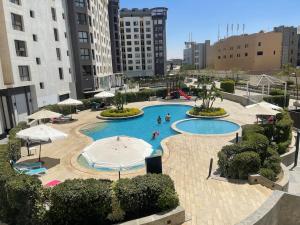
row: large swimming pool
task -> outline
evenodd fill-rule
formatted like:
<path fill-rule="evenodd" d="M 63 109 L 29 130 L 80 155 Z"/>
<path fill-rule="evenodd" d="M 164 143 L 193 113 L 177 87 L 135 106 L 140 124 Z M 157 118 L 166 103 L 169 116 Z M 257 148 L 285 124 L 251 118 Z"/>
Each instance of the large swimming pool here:
<path fill-rule="evenodd" d="M 132 119 L 115 121 L 111 121 L 107 122 L 99 123 L 92 129 L 81 131 L 86 135 L 90 137 L 94 140 L 98 140 L 104 138 L 115 136 L 120 136 L 122 135 L 134 137 L 142 139 L 149 143 L 153 146 L 154 151 L 161 149 L 160 142 L 165 138 L 177 134 L 177 132 L 172 129 L 171 126 L 175 121 L 181 120 L 187 118 L 186 113 L 192 106 L 180 105 L 160 105 L 158 106 L 153 106 L 147 107 L 143 109 L 144 115 L 140 117 Z M 152 135 L 154 131 L 159 131 L 159 135 L 156 139 L 152 139 Z M 164 119 L 168 112 L 171 116 L 171 121 L 167 122 Z M 162 123 L 160 124 L 157 123 L 157 118 L 159 115 L 162 119 Z"/>

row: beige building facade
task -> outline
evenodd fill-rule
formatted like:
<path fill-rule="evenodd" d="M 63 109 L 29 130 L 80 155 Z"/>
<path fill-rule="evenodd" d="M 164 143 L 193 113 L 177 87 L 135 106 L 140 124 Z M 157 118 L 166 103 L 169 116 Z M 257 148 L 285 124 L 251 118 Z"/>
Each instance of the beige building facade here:
<path fill-rule="evenodd" d="M 282 65 L 282 43 L 283 37 L 282 33 L 278 32 L 269 32 L 265 33 L 261 32 L 256 34 L 246 35 L 234 36 L 218 41 L 214 45 L 210 47 L 207 63 L 207 67 L 208 66 L 217 70 L 229 70 L 236 69 L 246 71 L 258 72 L 269 71 L 275 71 L 280 69 Z"/>

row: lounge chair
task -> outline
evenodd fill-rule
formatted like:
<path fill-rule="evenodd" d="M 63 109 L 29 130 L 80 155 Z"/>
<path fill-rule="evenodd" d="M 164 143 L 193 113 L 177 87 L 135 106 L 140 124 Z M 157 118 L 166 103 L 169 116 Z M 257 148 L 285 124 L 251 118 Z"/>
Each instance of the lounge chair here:
<path fill-rule="evenodd" d="M 53 123 L 63 123 L 72 121 L 72 117 L 70 116 L 60 116 L 62 117 L 52 118 L 51 121 Z"/>
<path fill-rule="evenodd" d="M 47 169 L 43 167 L 36 169 L 32 169 L 25 172 L 26 175 L 30 175 L 31 176 L 36 175 L 38 176 L 46 173 Z"/>
<path fill-rule="evenodd" d="M 19 163 L 13 164 L 13 167 L 19 170 L 28 170 L 40 168 L 42 167 L 42 163 L 40 162 L 35 162 L 31 163 Z"/>

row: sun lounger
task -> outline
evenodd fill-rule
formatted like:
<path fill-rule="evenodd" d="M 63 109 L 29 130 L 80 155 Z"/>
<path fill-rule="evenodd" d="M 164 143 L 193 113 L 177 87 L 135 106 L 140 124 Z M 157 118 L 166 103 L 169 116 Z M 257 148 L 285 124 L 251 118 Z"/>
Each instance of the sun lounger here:
<path fill-rule="evenodd" d="M 52 118 L 51 121 L 53 123 L 60 123 L 69 122 L 73 119 L 72 118 L 71 116 L 63 116 L 56 118 Z"/>
<path fill-rule="evenodd" d="M 36 169 L 32 169 L 28 171 L 25 172 L 26 175 L 30 175 L 31 176 L 36 175 L 38 176 L 46 173 L 47 169 L 43 167 Z"/>
<path fill-rule="evenodd" d="M 18 169 L 19 170 L 28 170 L 40 168 L 42 167 L 42 163 L 40 162 L 27 163 L 23 162 L 25 163 L 20 162 L 22 163 L 17 163 L 13 165 L 13 167 Z"/>

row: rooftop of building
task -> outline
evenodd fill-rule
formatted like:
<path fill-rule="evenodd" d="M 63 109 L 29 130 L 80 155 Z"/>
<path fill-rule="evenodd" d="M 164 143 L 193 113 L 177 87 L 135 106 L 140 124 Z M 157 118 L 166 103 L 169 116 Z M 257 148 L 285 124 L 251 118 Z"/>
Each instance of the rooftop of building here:
<path fill-rule="evenodd" d="M 123 17 L 127 17 L 144 16 L 149 16 L 162 15 L 166 15 L 168 10 L 168 8 L 164 7 L 157 7 L 153 8 L 141 8 L 143 9 L 134 8 L 130 9 L 126 8 L 122 8 L 120 11 L 120 16 Z"/>

